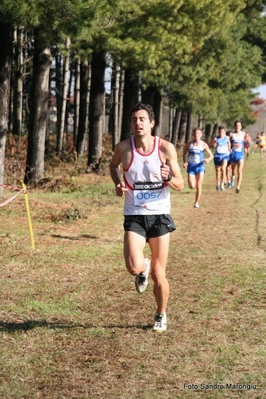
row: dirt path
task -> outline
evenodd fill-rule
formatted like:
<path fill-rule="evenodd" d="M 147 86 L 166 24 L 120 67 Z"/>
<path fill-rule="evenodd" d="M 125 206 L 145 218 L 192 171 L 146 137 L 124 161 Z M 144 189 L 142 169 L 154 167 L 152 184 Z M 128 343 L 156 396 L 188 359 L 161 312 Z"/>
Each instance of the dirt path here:
<path fill-rule="evenodd" d="M 244 176 L 240 194 L 233 189 L 217 193 L 215 189 L 214 166 L 209 164 L 206 172 L 200 209 L 194 209 L 194 193 L 186 187 L 182 192 L 172 192 L 172 213 L 178 230 L 172 234 L 167 272 L 171 290 L 168 311 L 169 326 L 166 334 L 154 334 L 151 329 L 155 307 L 151 283 L 143 296 L 135 293 L 134 280 L 125 270 L 122 253 L 123 241 L 122 214 L 123 200 L 114 197 L 109 175 L 84 176 L 81 191 L 55 194 L 38 192 L 29 194 L 37 251 L 30 251 L 23 197 L 17 205 L 1 212 L 1 275 L 0 330 L 2 334 L 0 392 L 2 398 L 59 398 L 158 399 L 195 398 L 202 397 L 202 390 L 208 399 L 224 398 L 259 399 L 265 396 L 265 377 L 266 359 L 265 355 L 266 265 L 265 257 L 266 247 L 266 162 L 255 153 L 245 165 Z M 255 384 L 257 389 L 235 388 L 229 384 Z M 200 384 L 219 384 L 225 388 L 200 388 Z M 95 183 L 88 191 L 86 182 Z M 188 384 L 195 384 L 189 389 Z"/>

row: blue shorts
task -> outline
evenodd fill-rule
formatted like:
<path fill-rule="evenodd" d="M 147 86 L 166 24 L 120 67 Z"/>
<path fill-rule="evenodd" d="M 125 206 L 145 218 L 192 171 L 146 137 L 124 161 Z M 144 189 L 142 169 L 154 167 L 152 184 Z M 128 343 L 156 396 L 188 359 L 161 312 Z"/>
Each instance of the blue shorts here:
<path fill-rule="evenodd" d="M 223 162 L 224 161 L 228 161 L 229 159 L 229 155 L 221 155 L 217 154 L 215 155 L 214 156 L 214 162 L 215 166 L 221 166 Z"/>
<path fill-rule="evenodd" d="M 230 155 L 230 162 L 232 163 L 236 163 L 241 160 L 244 159 L 244 154 L 241 150 L 241 152 L 233 151 Z"/>
<path fill-rule="evenodd" d="M 187 173 L 192 175 L 196 175 L 202 172 L 205 172 L 205 169 L 204 162 L 201 162 L 197 164 L 188 163 L 187 172 Z"/>

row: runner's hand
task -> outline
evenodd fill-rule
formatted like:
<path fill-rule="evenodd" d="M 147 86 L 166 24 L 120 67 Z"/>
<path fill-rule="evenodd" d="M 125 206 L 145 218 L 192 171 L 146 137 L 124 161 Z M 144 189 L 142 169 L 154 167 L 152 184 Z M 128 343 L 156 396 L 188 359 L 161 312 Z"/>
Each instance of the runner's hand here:
<path fill-rule="evenodd" d="M 169 176 L 170 171 L 170 167 L 164 163 L 161 166 L 161 176 L 162 180 L 167 180 Z"/>
<path fill-rule="evenodd" d="M 125 183 L 124 182 L 120 182 L 116 187 L 116 195 L 120 197 L 123 197 L 124 193 L 129 190 L 125 187 Z"/>

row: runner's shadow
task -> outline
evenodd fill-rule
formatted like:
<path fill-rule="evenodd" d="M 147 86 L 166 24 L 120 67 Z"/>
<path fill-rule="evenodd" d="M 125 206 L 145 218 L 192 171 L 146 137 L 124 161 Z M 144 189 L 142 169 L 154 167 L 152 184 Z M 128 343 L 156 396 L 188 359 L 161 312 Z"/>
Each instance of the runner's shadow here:
<path fill-rule="evenodd" d="M 38 320 L 28 320 L 30 321 L 18 322 L 6 322 L 0 321 L 0 331 L 5 331 L 11 333 L 18 331 L 27 331 L 31 330 L 35 328 L 41 327 L 53 329 L 70 329 L 78 327 L 85 327 L 80 325 L 74 324 L 69 324 L 57 322 L 48 322 L 44 320 L 36 321 Z"/>
<path fill-rule="evenodd" d="M 51 234 L 51 237 L 64 239 L 75 240 L 79 240 L 83 238 L 90 239 L 98 239 L 99 237 L 92 235 L 84 234 L 77 236 L 70 236 L 58 234 Z"/>
<path fill-rule="evenodd" d="M 28 320 L 30 321 L 18 322 L 8 322 L 0 321 L 0 332 L 5 332 L 12 333 L 20 331 L 27 331 L 32 330 L 36 328 L 42 327 L 50 329 L 73 329 L 78 328 L 99 330 L 102 329 L 108 329 L 112 330 L 117 329 L 136 329 L 147 330 L 152 328 L 152 325 L 143 325 L 139 324 L 135 325 L 110 325 L 102 326 L 98 325 L 82 324 L 72 324 L 56 322 L 48 322 L 44 320 Z"/>
<path fill-rule="evenodd" d="M 137 324 L 139 325 L 112 325 L 104 326 L 101 328 L 108 329 L 133 329 L 150 330 L 153 326 L 153 324 L 143 325 Z"/>

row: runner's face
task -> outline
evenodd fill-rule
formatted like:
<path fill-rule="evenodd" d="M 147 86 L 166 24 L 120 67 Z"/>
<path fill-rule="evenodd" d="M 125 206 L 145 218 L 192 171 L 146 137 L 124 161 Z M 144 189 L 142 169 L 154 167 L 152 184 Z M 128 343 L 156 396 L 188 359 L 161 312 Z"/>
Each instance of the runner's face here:
<path fill-rule="evenodd" d="M 194 140 L 196 141 L 200 141 L 201 137 L 202 137 L 202 133 L 201 130 L 196 130 L 193 134 Z"/>
<path fill-rule="evenodd" d="M 134 135 L 134 136 L 138 137 L 142 137 L 151 134 L 151 131 L 154 126 L 154 121 L 150 121 L 149 118 L 147 111 L 143 110 L 140 110 L 131 114 L 131 128 Z"/>
<path fill-rule="evenodd" d="M 236 132 L 240 132 L 242 127 L 241 123 L 239 122 L 238 121 L 235 125 L 235 130 Z"/>

